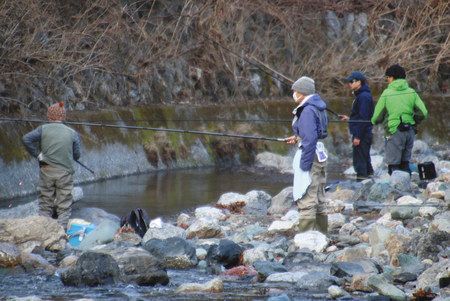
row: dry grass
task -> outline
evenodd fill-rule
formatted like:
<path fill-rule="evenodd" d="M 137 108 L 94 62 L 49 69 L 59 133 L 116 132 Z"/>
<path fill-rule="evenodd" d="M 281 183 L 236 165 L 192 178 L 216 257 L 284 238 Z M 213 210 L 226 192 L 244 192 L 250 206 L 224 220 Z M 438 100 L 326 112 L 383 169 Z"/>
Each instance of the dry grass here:
<path fill-rule="evenodd" d="M 55 95 L 66 83 L 72 83 L 78 98 L 91 99 L 94 87 L 86 74 L 108 74 L 112 77 L 121 76 L 138 85 L 144 83 L 165 62 L 182 57 L 186 59 L 190 66 L 201 68 L 204 72 L 205 81 L 215 80 L 214 74 L 221 72 L 230 76 L 240 88 L 250 85 L 248 76 L 253 66 L 210 41 L 215 40 L 239 55 L 257 58 L 292 78 L 306 73 L 330 89 L 339 88 L 339 79 L 352 70 L 357 69 L 364 71 L 376 80 L 381 79 L 384 69 L 390 64 L 399 62 L 412 74 L 431 82 L 436 81 L 443 66 L 447 68 L 450 63 L 450 44 L 449 31 L 450 23 L 449 2 L 445 0 L 398 1 L 378 0 L 357 1 L 273 0 L 230 0 L 204 1 L 90 0 L 67 1 L 43 0 L 17 0 L 0 2 L 0 81 L 9 92 L 0 92 L 0 101 L 8 106 L 33 107 L 34 102 L 46 106 L 46 96 Z M 364 11 L 368 16 L 368 41 L 363 48 L 347 42 L 348 36 L 339 41 L 330 41 L 324 29 L 324 12 L 331 9 L 339 14 Z M 33 96 L 23 87 L 37 88 L 43 95 Z"/>

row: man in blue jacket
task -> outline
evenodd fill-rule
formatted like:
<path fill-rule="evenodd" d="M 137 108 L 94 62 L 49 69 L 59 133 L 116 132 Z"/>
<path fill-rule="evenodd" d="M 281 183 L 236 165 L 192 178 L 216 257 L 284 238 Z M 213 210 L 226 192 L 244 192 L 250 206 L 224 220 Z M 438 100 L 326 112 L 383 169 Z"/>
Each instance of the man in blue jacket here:
<path fill-rule="evenodd" d="M 352 137 L 353 155 L 353 164 L 357 177 L 357 182 L 366 179 L 373 174 L 373 168 L 371 164 L 370 149 L 372 142 L 372 125 L 370 121 L 374 111 L 374 105 L 372 96 L 365 77 L 361 72 L 353 71 L 347 79 L 348 85 L 355 97 L 352 105 L 352 109 L 350 117 L 346 115 L 340 115 L 341 120 L 349 120 L 349 129 Z M 367 121 L 365 122 L 351 122 L 353 121 Z"/>

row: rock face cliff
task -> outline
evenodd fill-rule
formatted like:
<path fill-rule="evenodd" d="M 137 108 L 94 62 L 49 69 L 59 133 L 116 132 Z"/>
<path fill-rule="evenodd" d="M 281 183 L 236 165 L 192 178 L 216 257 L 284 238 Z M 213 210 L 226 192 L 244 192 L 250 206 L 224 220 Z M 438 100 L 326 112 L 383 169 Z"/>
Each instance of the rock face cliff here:
<path fill-rule="evenodd" d="M 359 69 L 367 73 L 373 86 L 383 86 L 382 75 L 388 65 L 399 62 L 406 67 L 410 79 L 419 90 L 446 91 L 448 84 L 450 50 L 448 37 L 449 5 L 447 1 L 314 1 L 310 0 L 248 1 L 205 1 L 83 0 L 71 1 L 18 0 L 4 2 L 0 7 L 0 104 L 2 113 L 27 115 L 45 111 L 46 106 L 57 100 L 64 100 L 70 109 L 87 110 L 115 106 L 129 106 L 168 103 L 186 103 L 223 102 L 232 99 L 263 98 L 289 94 L 289 87 L 249 62 L 256 59 L 292 78 L 305 74 L 314 77 L 321 92 L 334 92 L 342 88 L 342 79 L 350 70 Z"/>

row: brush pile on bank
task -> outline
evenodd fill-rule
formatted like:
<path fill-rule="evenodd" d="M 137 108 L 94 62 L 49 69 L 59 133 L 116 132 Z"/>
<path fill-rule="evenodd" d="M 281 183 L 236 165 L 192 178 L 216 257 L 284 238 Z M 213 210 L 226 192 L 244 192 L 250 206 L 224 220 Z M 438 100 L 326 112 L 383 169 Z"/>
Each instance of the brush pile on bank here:
<path fill-rule="evenodd" d="M 426 1 L 331 1 L 293 0 L 263 1 L 129 1 L 67 1 L 20 0 L 3 2 L 0 6 L 0 106 L 2 112 L 27 114 L 44 110 L 47 105 L 57 100 L 66 101 L 71 109 L 93 109 L 102 107 L 176 102 L 201 102 L 286 95 L 289 88 L 233 53 L 264 62 L 292 78 L 305 73 L 315 78 L 321 91 L 334 92 L 341 88 L 341 78 L 354 69 L 364 70 L 373 82 L 380 80 L 386 66 L 399 62 L 409 71 L 409 76 L 421 91 L 446 92 L 448 84 L 450 52 L 449 25 L 449 2 L 444 0 Z"/>

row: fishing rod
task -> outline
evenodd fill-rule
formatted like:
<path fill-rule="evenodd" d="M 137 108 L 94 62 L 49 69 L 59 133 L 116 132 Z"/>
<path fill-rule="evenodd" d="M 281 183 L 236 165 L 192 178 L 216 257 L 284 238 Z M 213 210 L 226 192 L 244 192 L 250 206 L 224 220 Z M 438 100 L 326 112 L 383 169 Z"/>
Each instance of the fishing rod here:
<path fill-rule="evenodd" d="M 219 118 L 217 119 L 119 119 L 115 120 L 111 119 L 107 120 L 102 120 L 102 122 L 113 122 L 117 121 L 126 122 L 148 122 L 146 123 L 153 122 L 227 122 L 234 123 L 232 122 L 241 123 L 288 123 L 292 121 L 292 119 L 223 119 Z M 337 123 L 370 123 L 370 121 L 364 120 L 328 120 L 328 122 Z M 83 121 L 77 121 L 80 122 L 91 122 L 90 121 Z M 4 119 L 0 116 L 0 120 Z M 5 121 L 12 121 L 10 120 L 4 120 Z M 72 122 L 78 122 L 75 120 Z M 65 121 L 67 122 L 71 122 L 73 121 Z M 17 120 L 13 120 L 13 122 Z"/>
<path fill-rule="evenodd" d="M 77 160 L 74 161 L 76 162 L 81 166 L 90 172 L 94 175 L 95 175 L 95 172 L 84 164 Z"/>
<path fill-rule="evenodd" d="M 65 121 L 62 123 L 72 125 L 90 126 L 94 126 L 105 128 L 118 128 L 134 130 L 143 130 L 156 131 L 167 132 L 182 133 L 202 135 L 218 136 L 222 137 L 237 138 L 245 139 L 262 140 L 269 141 L 286 142 L 286 138 L 275 138 L 259 136 L 245 135 L 204 131 L 191 130 L 168 128 L 160 128 L 140 126 L 122 125 L 107 124 L 103 123 L 85 122 Z M 36 119 L 8 118 L 0 117 L 0 120 L 12 121 L 19 122 L 42 123 L 53 123 L 45 120 Z"/>

